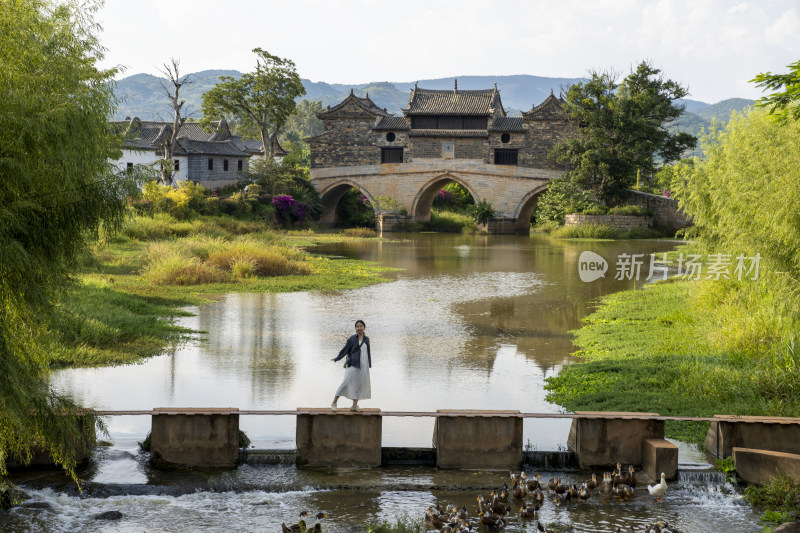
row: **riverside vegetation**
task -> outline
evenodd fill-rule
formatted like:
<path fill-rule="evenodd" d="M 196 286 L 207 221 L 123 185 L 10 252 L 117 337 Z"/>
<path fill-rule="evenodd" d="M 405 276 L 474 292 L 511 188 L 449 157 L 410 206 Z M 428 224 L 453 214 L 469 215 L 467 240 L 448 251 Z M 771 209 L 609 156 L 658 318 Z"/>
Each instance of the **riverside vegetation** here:
<path fill-rule="evenodd" d="M 90 366 L 129 363 L 160 353 L 168 343 L 178 341 L 192 332 L 170 324 L 165 318 L 187 314 L 177 307 L 206 302 L 229 292 L 278 292 L 347 289 L 385 281 L 381 274 L 389 270 L 373 263 L 347 259 L 333 259 L 307 252 L 306 248 L 318 243 L 371 237 L 375 232 L 356 231 L 354 235 L 313 232 L 309 230 L 272 230 L 262 221 L 237 219 L 230 216 L 196 216 L 189 220 L 179 220 L 165 212 L 151 215 L 133 214 L 119 234 L 106 237 L 84 256 L 78 284 L 64 296 L 45 342 L 51 355 L 50 366 Z"/>
<path fill-rule="evenodd" d="M 718 414 L 800 416 L 800 347 L 798 341 L 800 306 L 800 214 L 796 202 L 789 201 L 800 193 L 800 121 L 796 115 L 777 122 L 764 110 L 760 109 L 734 115 L 725 130 L 709 132 L 702 143 L 706 159 L 678 163 L 671 170 L 676 198 L 695 223 L 693 243 L 684 252 L 728 255 L 735 266 L 737 254 L 761 257 L 759 275 L 740 278 L 731 271 L 731 279 L 708 277 L 692 281 L 675 278 L 635 291 L 617 293 L 604 298 L 598 310 L 585 319 L 586 325 L 575 333 L 581 361 L 566 367 L 557 377 L 548 378 L 549 400 L 573 410 L 655 411 L 664 414 L 707 416 Z M 745 494 L 752 503 L 784 511 L 798 509 L 798 486 L 784 477 L 760 487 L 749 486 Z M 667 422 L 666 435 L 692 442 L 702 442 L 708 424 Z"/>

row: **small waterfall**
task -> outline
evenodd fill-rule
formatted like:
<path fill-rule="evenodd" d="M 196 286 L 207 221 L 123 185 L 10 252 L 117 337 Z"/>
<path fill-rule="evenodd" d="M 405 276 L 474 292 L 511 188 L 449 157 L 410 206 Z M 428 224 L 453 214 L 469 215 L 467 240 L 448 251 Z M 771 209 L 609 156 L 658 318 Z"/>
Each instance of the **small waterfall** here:
<path fill-rule="evenodd" d="M 538 468 L 549 470 L 566 470 L 575 469 L 579 467 L 577 454 L 569 451 L 523 451 L 523 460 L 524 464 Z"/>
<path fill-rule="evenodd" d="M 678 481 L 680 482 L 706 484 L 712 484 L 717 485 L 726 483 L 726 475 L 722 472 L 714 470 L 682 470 L 678 469 Z"/>

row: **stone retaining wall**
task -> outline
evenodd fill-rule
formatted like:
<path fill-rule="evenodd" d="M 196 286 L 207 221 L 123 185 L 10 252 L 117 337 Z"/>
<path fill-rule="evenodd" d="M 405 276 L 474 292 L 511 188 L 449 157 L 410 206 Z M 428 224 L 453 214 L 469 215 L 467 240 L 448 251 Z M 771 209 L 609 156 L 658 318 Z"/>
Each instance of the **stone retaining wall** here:
<path fill-rule="evenodd" d="M 646 228 L 653 226 L 653 217 L 649 216 L 613 215 L 598 215 L 570 214 L 565 216 L 565 226 L 594 225 L 604 225 L 620 230 L 628 230 Z"/>
<path fill-rule="evenodd" d="M 678 229 L 693 225 L 689 219 L 679 208 L 676 200 L 663 196 L 645 193 L 633 190 L 629 190 L 630 195 L 626 202 L 631 205 L 641 206 L 650 210 L 654 213 L 652 224 L 657 227 L 662 227 Z"/>

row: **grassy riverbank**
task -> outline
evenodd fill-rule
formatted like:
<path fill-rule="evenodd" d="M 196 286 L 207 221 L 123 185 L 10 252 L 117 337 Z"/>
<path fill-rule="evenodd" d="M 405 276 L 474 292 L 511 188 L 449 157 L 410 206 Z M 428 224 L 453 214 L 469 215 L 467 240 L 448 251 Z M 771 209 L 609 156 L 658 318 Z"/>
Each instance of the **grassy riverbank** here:
<path fill-rule="evenodd" d="M 800 378 L 797 373 L 798 358 L 791 335 L 793 324 L 772 311 L 774 302 L 756 286 L 742 282 L 701 280 L 663 282 L 641 290 L 616 293 L 604 298 L 599 309 L 585 319 L 586 325 L 574 333 L 580 361 L 564 368 L 559 376 L 547 379 L 548 399 L 571 410 L 638 411 L 655 412 L 666 415 L 707 416 L 721 414 L 799 416 L 800 412 Z M 700 443 L 707 432 L 707 424 L 667 422 L 667 436 Z"/>
<path fill-rule="evenodd" d="M 162 352 L 166 346 L 186 338 L 191 332 L 173 325 L 169 319 L 185 314 L 178 307 L 209 302 L 229 292 L 282 292 L 349 289 L 386 281 L 381 274 L 389 270 L 374 263 L 345 259 L 334 259 L 309 253 L 305 249 L 318 243 L 360 239 L 352 236 L 308 231 L 273 231 L 260 222 L 242 221 L 227 217 L 199 217 L 190 221 L 179 221 L 167 215 L 151 217 L 134 217 L 121 234 L 104 239 L 84 260 L 78 284 L 66 294 L 55 315 L 46 339 L 52 367 L 109 365 L 134 362 Z"/>

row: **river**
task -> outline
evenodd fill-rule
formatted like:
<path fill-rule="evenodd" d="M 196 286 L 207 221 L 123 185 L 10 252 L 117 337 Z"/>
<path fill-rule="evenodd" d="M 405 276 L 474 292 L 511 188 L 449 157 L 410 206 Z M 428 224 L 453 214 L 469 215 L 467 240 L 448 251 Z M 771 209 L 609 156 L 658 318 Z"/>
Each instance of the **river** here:
<path fill-rule="evenodd" d="M 53 385 L 83 405 L 110 410 L 148 410 L 154 407 L 230 407 L 278 410 L 328 406 L 343 373 L 341 363 L 331 363 L 359 318 L 365 320 L 373 351 L 372 398 L 361 405 L 401 411 L 430 411 L 438 409 L 515 409 L 525 412 L 561 412 L 561 407 L 545 402 L 544 380 L 572 361 L 570 334 L 605 294 L 645 284 L 652 254 L 674 249 L 675 241 L 556 241 L 546 237 L 421 234 L 396 235 L 380 240 L 323 245 L 314 252 L 367 260 L 402 269 L 385 275 L 393 281 L 356 290 L 276 294 L 228 294 L 217 302 L 187 309 L 195 315 L 177 320 L 180 324 L 203 333 L 166 353 L 138 365 L 56 371 Z M 281 522 L 295 522 L 300 509 L 327 511 L 326 529 L 335 531 L 404 514 L 417 518 L 435 501 L 473 506 L 476 496 L 502 484 L 503 472 L 445 472 L 421 467 L 366 470 L 298 470 L 292 466 L 243 466 L 232 472 L 159 472 L 151 469 L 135 445 L 150 430 L 148 416 L 122 416 L 108 419 L 113 447 L 100 449 L 83 475 L 86 480 L 83 495 L 54 474 L 27 475 L 16 481 L 50 509 L 21 508 L 0 517 L 2 531 L 170 531 L 207 530 L 277 531 Z M 685 474 L 662 504 L 654 504 L 645 491 L 626 504 L 591 503 L 562 509 L 546 501 L 541 520 L 573 523 L 574 530 L 606 532 L 663 518 L 690 532 L 756 531 L 759 519 L 733 487 L 718 479 L 707 483 Z M 241 426 L 257 448 L 294 449 L 294 417 L 242 416 Z M 430 447 L 433 427 L 432 418 L 384 418 L 383 446 Z M 564 450 L 570 421 L 525 419 L 523 439 L 529 449 Z M 582 281 L 578 271 L 579 256 L 589 250 L 607 260 L 608 271 L 596 281 Z M 708 462 L 703 452 L 682 445 L 680 461 L 689 469 Z M 617 277 L 617 263 L 643 253 L 640 274 L 627 270 Z M 92 514 L 120 509 L 124 519 L 109 523 L 93 520 Z M 510 524 L 509 530 L 536 531 L 535 522 Z M 559 474 L 578 478 L 586 473 Z"/>

